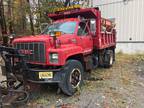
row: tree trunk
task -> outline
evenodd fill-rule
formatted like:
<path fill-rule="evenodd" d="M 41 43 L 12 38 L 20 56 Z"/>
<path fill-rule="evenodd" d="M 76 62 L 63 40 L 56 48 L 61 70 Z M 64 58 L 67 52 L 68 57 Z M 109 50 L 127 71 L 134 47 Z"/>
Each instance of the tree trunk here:
<path fill-rule="evenodd" d="M 0 3 L 0 24 L 1 30 L 2 34 L 1 32 L 2 35 L 3 45 L 6 46 L 8 45 L 8 39 L 7 32 L 7 28 L 5 19 L 4 12 L 3 0 L 1 0 Z"/>
<path fill-rule="evenodd" d="M 38 24 L 40 27 L 42 17 L 42 13 L 40 12 L 42 12 L 41 7 L 41 2 L 42 1 L 38 0 L 38 6 L 39 18 Z"/>
<path fill-rule="evenodd" d="M 1 0 L 0 3 L 0 24 L 1 28 L 2 36 L 7 34 L 7 28 L 5 19 L 4 12 L 3 0 Z"/>
<path fill-rule="evenodd" d="M 27 0 L 29 7 L 29 17 L 30 21 L 31 31 L 32 35 L 35 35 L 35 33 L 33 21 L 33 16 L 32 15 L 30 2 L 31 1 Z"/>
<path fill-rule="evenodd" d="M 65 7 L 70 6 L 70 0 L 66 0 L 64 5 Z"/>
<path fill-rule="evenodd" d="M 13 31 L 13 27 L 12 14 L 12 0 L 9 0 L 8 3 L 8 12 L 9 24 L 9 28 L 8 26 L 9 30 L 10 35 L 11 34 L 15 31 Z"/>
<path fill-rule="evenodd" d="M 25 2 L 22 0 L 20 0 L 20 4 L 21 12 L 21 17 L 22 27 L 22 31 L 24 31 L 25 33 L 26 29 L 26 13 L 24 8 Z"/>

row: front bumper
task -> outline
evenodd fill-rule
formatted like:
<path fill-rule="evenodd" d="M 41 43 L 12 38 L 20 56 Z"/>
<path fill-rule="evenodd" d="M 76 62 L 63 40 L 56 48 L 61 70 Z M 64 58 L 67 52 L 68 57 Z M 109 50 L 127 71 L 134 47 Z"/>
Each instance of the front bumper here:
<path fill-rule="evenodd" d="M 35 83 L 60 83 L 64 77 L 65 75 L 65 73 L 63 69 L 61 68 L 62 69 L 58 69 L 46 70 L 33 69 L 29 69 L 29 71 L 26 76 L 28 82 L 29 81 Z M 52 72 L 53 74 L 53 78 L 41 79 L 39 77 L 39 72 Z"/>

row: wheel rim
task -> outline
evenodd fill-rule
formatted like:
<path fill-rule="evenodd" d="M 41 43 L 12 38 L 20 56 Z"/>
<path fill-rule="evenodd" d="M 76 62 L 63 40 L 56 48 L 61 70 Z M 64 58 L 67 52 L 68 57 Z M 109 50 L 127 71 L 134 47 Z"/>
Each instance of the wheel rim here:
<path fill-rule="evenodd" d="M 111 54 L 110 59 L 110 65 L 114 64 L 113 63 L 113 56 Z"/>
<path fill-rule="evenodd" d="M 77 69 L 73 69 L 70 75 L 70 82 L 73 88 L 77 88 L 79 85 L 81 81 L 81 74 L 80 70 L 76 68 Z"/>

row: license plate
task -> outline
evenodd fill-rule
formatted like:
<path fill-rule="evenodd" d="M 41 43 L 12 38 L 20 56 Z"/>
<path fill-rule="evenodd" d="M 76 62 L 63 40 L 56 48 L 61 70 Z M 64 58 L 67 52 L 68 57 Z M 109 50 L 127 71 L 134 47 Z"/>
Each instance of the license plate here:
<path fill-rule="evenodd" d="M 53 78 L 53 72 L 39 72 L 39 79 L 48 79 Z"/>

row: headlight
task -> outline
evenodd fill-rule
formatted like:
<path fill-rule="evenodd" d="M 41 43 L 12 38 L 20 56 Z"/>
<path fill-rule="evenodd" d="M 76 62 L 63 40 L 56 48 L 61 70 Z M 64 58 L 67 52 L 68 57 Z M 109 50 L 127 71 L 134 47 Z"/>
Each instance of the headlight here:
<path fill-rule="evenodd" d="M 58 63 L 58 54 L 56 53 L 50 53 L 50 63 Z"/>
<path fill-rule="evenodd" d="M 52 58 L 53 59 L 58 59 L 58 54 L 57 53 L 53 53 L 51 54 Z"/>

